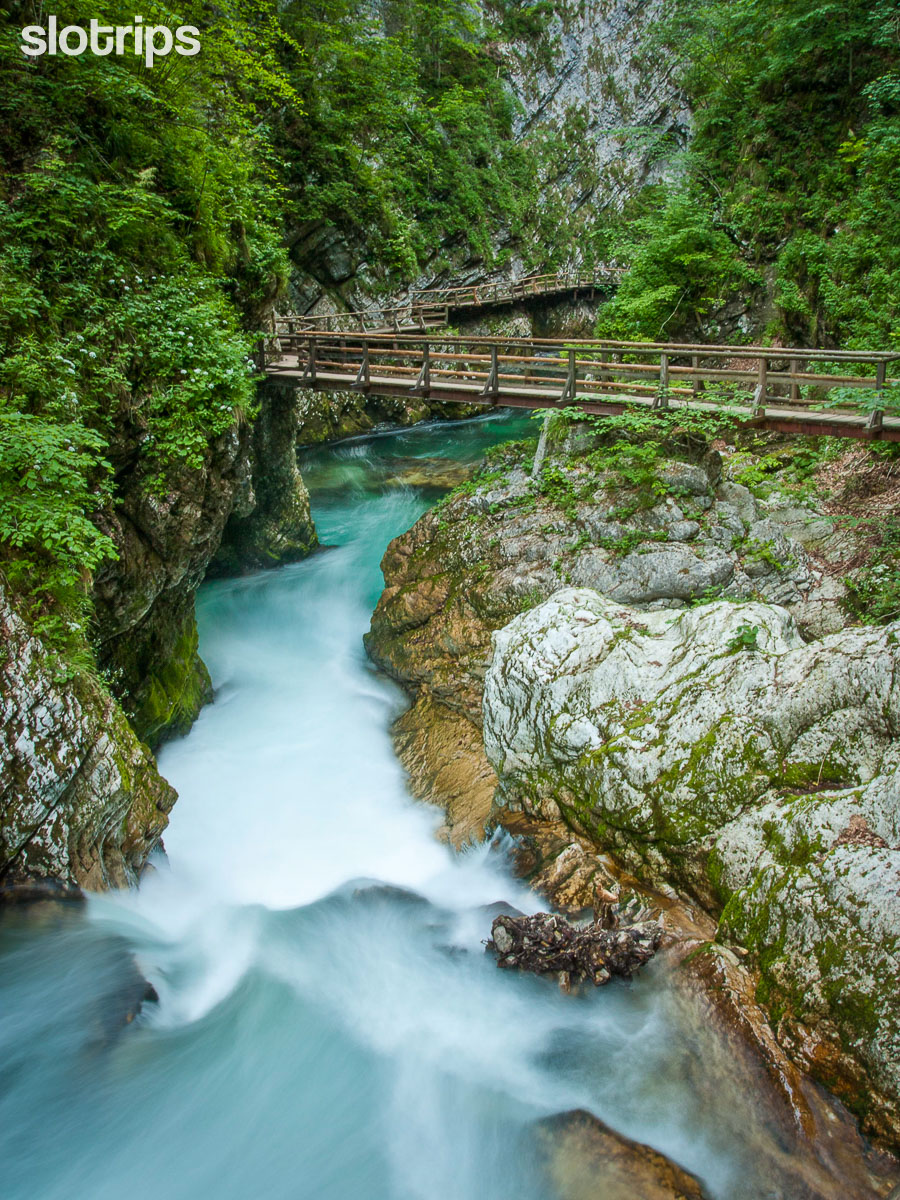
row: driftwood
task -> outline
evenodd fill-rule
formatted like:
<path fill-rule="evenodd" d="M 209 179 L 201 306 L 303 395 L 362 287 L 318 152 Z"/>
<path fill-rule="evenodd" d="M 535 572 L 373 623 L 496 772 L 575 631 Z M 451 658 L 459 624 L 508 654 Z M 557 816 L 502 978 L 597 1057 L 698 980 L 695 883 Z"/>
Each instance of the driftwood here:
<path fill-rule="evenodd" d="M 621 928 L 604 928 L 603 923 L 596 921 L 584 926 L 575 926 L 563 916 L 547 913 L 538 913 L 532 916 L 499 915 L 492 923 L 491 938 L 484 945 L 498 956 L 498 967 L 525 970 L 540 974 L 557 974 L 561 986 L 567 989 L 571 984 L 587 980 L 597 986 L 607 983 L 613 975 L 629 978 L 655 954 L 661 935 L 661 928 L 657 922 L 643 922 Z"/>

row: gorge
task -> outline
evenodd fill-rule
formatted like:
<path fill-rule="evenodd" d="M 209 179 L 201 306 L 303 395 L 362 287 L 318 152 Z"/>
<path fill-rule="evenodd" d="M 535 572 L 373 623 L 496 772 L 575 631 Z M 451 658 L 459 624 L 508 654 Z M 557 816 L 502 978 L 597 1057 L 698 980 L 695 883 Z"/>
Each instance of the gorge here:
<path fill-rule="evenodd" d="M 893 1197 L 900 1184 L 898 637 L 900 630 L 900 495 L 896 449 L 878 434 L 898 413 L 898 29 L 894 4 L 722 3 L 289 0 L 188 1 L 204 51 L 164 67 L 82 57 L 24 62 L 16 40 L 38 6 L 15 0 L 0 19 L 0 1024 L 3 1193 L 15 1197 L 144 1195 L 579 1200 L 597 1197 Z M 641 363 L 628 344 L 713 343 L 725 376 L 702 383 L 716 411 L 628 404 L 597 418 L 557 405 L 550 421 L 440 401 L 425 387 L 319 389 L 260 371 L 279 312 L 340 329 L 360 310 L 377 327 L 396 304 L 443 287 L 514 288 L 533 273 L 584 278 L 606 263 L 608 286 L 447 312 L 431 351 L 450 339 L 475 391 L 506 338 L 545 380 L 591 338 L 616 342 L 619 366 Z M 500 971 L 484 945 L 503 922 L 541 907 L 562 915 L 532 929 L 648 929 L 646 964 L 600 988 Z M 766 432 L 752 421 L 753 344 L 809 358 L 811 378 L 776 393 L 827 417 L 857 405 L 859 441 Z M 853 389 L 816 387 L 817 355 L 844 351 Z M 67 0 L 59 19 L 85 22 L 84 5 Z"/>

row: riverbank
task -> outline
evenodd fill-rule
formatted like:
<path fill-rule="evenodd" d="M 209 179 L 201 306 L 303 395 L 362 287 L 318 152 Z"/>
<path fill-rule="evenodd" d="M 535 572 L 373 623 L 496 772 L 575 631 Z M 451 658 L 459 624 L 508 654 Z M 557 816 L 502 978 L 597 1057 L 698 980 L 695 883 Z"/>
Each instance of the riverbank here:
<path fill-rule="evenodd" d="M 529 478 L 530 446 L 500 450 L 476 484 L 463 487 L 390 547 L 383 563 L 387 583 L 366 642 L 376 661 L 411 693 L 412 705 L 395 726 L 396 744 L 418 795 L 446 806 L 448 835 L 459 843 L 520 810 L 568 826 L 652 885 L 678 888 L 719 922 L 716 938 L 751 951 L 758 993 L 784 1051 L 850 1103 L 871 1133 L 892 1145 L 897 1137 L 893 991 L 894 904 L 889 884 L 896 840 L 891 793 L 897 720 L 889 714 L 891 630 L 840 632 L 853 618 L 861 579 L 872 579 L 872 523 L 840 511 L 845 446 L 808 447 L 686 428 L 681 414 L 671 417 L 672 433 L 559 424 L 541 477 Z M 871 494 L 882 507 L 893 493 L 891 463 L 872 452 Z M 832 481 L 824 506 L 817 491 L 823 478 Z M 857 490 L 843 511 L 863 503 Z"/>
<path fill-rule="evenodd" d="M 91 896 L 82 916 L 35 925 L 3 919 L 3 1054 L 14 1068 L 0 1111 L 7 1135 L 6 1190 L 16 1200 L 72 1194 L 194 1197 L 207 1189 L 225 1197 L 285 1194 L 285 1181 L 305 1195 L 342 1200 L 353 1189 L 377 1200 L 433 1196 L 550 1199 L 535 1123 L 551 1114 L 586 1108 L 624 1138 L 654 1146 L 720 1200 L 756 1197 L 778 1177 L 783 1195 L 800 1195 L 815 1156 L 777 1165 L 784 1134 L 764 1098 L 734 1066 L 734 1050 L 699 1004 L 675 999 L 662 958 L 634 981 L 567 998 L 551 985 L 499 971 L 482 950 L 497 902 L 533 909 L 533 896 L 507 872 L 505 853 L 486 844 L 458 856 L 433 839 L 438 813 L 411 803 L 388 734 L 404 698 L 368 666 L 360 642 L 383 583 L 377 565 L 387 540 L 422 516 L 433 498 L 394 484 L 396 460 L 477 459 L 487 442 L 509 435 L 500 422 L 420 430 L 320 451 L 303 465 L 323 543 L 336 547 L 298 564 L 204 587 L 198 609 L 201 647 L 217 693 L 190 735 L 163 748 L 159 767 L 180 793 L 166 838 L 169 859 L 135 891 Z M 109 938 L 132 954 L 160 997 L 119 1037 L 97 1043 L 92 1036 L 95 1007 L 120 986 L 100 964 Z M 870 1186 L 838 1172 L 840 1195 L 884 1195 L 889 1176 Z M 74 986 L 78 1001 L 61 1012 L 58 998 Z"/>

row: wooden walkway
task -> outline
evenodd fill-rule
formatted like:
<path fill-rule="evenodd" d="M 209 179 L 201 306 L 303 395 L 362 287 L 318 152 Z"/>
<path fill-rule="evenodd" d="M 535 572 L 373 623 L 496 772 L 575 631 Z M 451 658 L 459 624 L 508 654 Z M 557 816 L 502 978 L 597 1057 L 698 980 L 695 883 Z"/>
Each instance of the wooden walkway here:
<path fill-rule="evenodd" d="M 634 404 L 649 408 L 685 407 L 707 412 L 728 411 L 757 426 L 792 433 L 900 441 L 900 416 L 884 413 L 888 396 L 900 407 L 900 379 L 896 378 L 900 352 L 820 351 L 798 348 L 747 347 L 581 340 L 462 338 L 447 334 L 355 334 L 339 331 L 283 332 L 274 339 L 265 367 L 270 377 L 306 387 L 329 391 L 354 390 L 384 396 L 426 396 L 439 402 L 545 409 L 576 407 L 588 413 L 615 414 Z"/>
<path fill-rule="evenodd" d="M 579 293 L 592 295 L 597 291 L 607 292 L 618 284 L 624 270 L 610 265 L 601 265 L 589 272 L 567 271 L 530 276 L 525 278 L 457 287 L 422 289 L 412 292 L 399 304 L 380 309 L 307 315 L 292 313 L 276 315 L 274 328 L 275 336 L 289 336 L 299 332 L 356 332 L 376 334 L 414 330 L 422 331 L 447 327 L 451 313 L 462 313 L 487 307 L 499 307 L 538 298 L 570 294 L 576 298 Z"/>

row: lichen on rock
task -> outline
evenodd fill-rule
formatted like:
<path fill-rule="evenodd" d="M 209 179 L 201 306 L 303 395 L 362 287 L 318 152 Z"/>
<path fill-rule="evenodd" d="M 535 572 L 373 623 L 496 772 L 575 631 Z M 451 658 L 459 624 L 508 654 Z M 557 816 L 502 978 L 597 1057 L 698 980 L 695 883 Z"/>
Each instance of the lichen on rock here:
<path fill-rule="evenodd" d="M 0 626 L 5 654 L 0 662 L 0 759 L 3 765 L 3 791 L 0 800 L 0 890 L 14 890 L 17 885 L 43 879 L 92 890 L 134 883 L 165 827 L 177 794 L 159 774 L 150 752 L 138 740 L 114 699 L 89 675 L 68 676 L 58 658 L 31 634 L 4 591 L 0 588 Z"/>
<path fill-rule="evenodd" d="M 900 854 L 900 686 L 900 626 L 852 629 L 806 644 L 787 610 L 763 603 L 716 603 L 689 610 L 636 611 L 586 589 L 567 588 L 498 631 L 484 689 L 484 745 L 500 781 L 497 802 L 554 818 L 560 813 L 650 880 L 674 882 L 722 915 L 722 928 L 756 954 L 764 999 L 777 1021 L 812 1028 L 831 1048 L 828 1082 L 885 1138 L 900 1132 L 900 1023 L 897 1016 Z M 813 1068 L 826 1060 L 821 1048 L 808 1056 Z"/>

